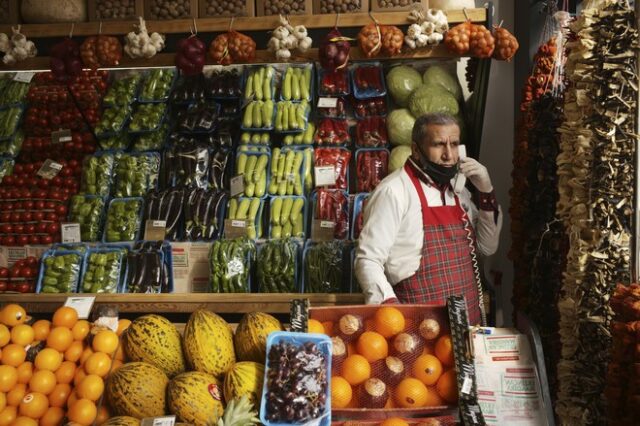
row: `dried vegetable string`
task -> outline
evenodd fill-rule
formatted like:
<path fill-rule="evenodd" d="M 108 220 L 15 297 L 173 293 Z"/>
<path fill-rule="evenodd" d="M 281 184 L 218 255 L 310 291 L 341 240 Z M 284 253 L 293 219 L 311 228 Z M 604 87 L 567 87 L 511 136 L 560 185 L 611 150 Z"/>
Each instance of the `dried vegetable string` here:
<path fill-rule="evenodd" d="M 615 282 L 629 282 L 630 238 L 633 192 L 635 137 L 635 117 L 637 82 L 634 50 L 637 46 L 637 33 L 633 26 L 636 17 L 626 1 L 605 0 L 592 3 L 570 27 L 579 37 L 566 45 L 570 52 L 566 68 L 570 87 L 565 94 L 565 121 L 561 127 L 561 152 L 558 157 L 559 195 L 557 211 L 565 225 L 570 244 L 559 303 L 562 358 L 558 364 L 559 387 L 556 410 L 562 424 L 602 425 L 606 423 L 605 402 L 603 394 L 611 337 L 610 330 L 612 313 L 609 303 Z"/>

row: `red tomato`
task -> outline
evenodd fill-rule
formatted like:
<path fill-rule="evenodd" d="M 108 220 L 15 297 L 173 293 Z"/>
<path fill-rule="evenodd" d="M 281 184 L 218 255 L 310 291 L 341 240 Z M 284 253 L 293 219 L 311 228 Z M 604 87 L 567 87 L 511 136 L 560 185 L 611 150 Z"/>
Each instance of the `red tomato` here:
<path fill-rule="evenodd" d="M 7 278 L 9 275 L 9 269 L 5 267 L 1 267 L 3 268 L 0 268 L 0 278 Z"/>
<path fill-rule="evenodd" d="M 28 244 L 29 244 L 29 237 L 26 235 L 19 235 L 16 240 L 16 244 L 19 246 L 24 246 Z M 24 269 L 22 273 L 24 277 L 24 274 L 27 272 L 25 271 L 30 271 L 30 269 Z"/>
<path fill-rule="evenodd" d="M 48 234 L 53 236 L 59 233 L 60 231 L 60 224 L 57 222 L 53 222 L 48 225 L 47 232 Z"/>
<path fill-rule="evenodd" d="M 45 220 L 53 222 L 57 222 L 58 220 L 58 215 L 54 212 L 49 212 L 45 214 Z"/>
<path fill-rule="evenodd" d="M 52 236 L 48 235 L 44 235 L 40 237 L 40 240 L 41 244 L 48 245 L 52 244 L 53 243 L 53 239 Z"/>
<path fill-rule="evenodd" d="M 48 225 L 46 222 L 39 222 L 36 226 L 36 230 L 38 234 L 45 234 L 47 233 Z"/>
<path fill-rule="evenodd" d="M 33 245 L 37 245 L 40 244 L 40 237 L 37 235 L 30 235 L 29 238 L 29 244 Z"/>

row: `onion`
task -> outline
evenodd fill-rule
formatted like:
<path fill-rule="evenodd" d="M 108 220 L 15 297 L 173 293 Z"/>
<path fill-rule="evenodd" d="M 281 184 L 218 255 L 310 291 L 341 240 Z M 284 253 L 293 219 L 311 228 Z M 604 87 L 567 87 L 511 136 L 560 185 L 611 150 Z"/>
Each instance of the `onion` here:
<path fill-rule="evenodd" d="M 50 68 L 53 74 L 58 78 L 64 77 L 66 74 L 66 69 L 64 61 L 58 57 L 54 56 L 50 56 Z"/>
<path fill-rule="evenodd" d="M 337 27 L 334 27 L 324 38 L 321 43 L 319 49 L 319 57 L 322 67 L 327 71 L 332 72 L 347 63 L 349 58 L 350 43 L 346 40 L 331 41 L 343 37 Z"/>

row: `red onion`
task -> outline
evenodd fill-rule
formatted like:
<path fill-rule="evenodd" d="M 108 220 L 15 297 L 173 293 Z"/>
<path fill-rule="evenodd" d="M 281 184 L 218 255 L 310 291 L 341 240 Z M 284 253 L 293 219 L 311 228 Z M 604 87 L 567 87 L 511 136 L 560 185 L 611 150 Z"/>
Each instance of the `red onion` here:
<path fill-rule="evenodd" d="M 350 43 L 348 38 L 342 36 L 336 26 L 324 37 L 319 49 L 319 57 L 322 67 L 327 71 L 332 72 L 339 68 L 345 67 L 349 59 Z"/>

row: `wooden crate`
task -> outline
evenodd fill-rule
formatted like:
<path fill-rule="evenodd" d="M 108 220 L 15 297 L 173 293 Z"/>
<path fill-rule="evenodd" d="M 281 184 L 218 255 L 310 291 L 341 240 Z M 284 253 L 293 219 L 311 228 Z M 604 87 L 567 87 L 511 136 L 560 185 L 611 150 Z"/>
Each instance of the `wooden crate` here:
<path fill-rule="evenodd" d="M 364 13 L 369 11 L 369 0 L 339 0 L 341 5 L 344 5 L 349 3 L 353 4 L 357 4 L 359 7 L 353 10 L 348 9 L 344 10 L 339 5 L 340 9 L 335 9 L 335 0 L 333 1 L 333 5 L 329 5 L 329 0 L 313 0 L 313 14 L 334 14 L 338 12 L 342 14 L 349 13 Z M 326 8 L 323 12 L 323 8 L 326 4 L 327 10 Z M 331 7 L 334 7 L 332 10 Z"/>
<path fill-rule="evenodd" d="M 413 6 L 417 4 L 421 4 L 425 9 L 428 8 L 429 0 L 419 0 L 414 2 L 411 0 L 371 0 L 370 10 L 376 12 L 382 12 L 411 10 Z M 393 6 L 393 3 L 397 1 L 398 6 Z M 406 1 L 408 3 L 405 5 L 400 5 Z M 391 5 L 391 6 L 382 6 L 382 4 Z"/>
<path fill-rule="evenodd" d="M 0 2 L 2 4 L 5 6 L 0 10 L 0 24 L 16 24 L 20 22 L 20 4 L 19 0 L 5 0 L 4 2 Z"/>
<path fill-rule="evenodd" d="M 297 0 L 298 6 L 299 4 L 298 10 L 292 10 L 288 12 L 283 10 L 279 12 L 284 15 L 313 15 L 313 0 Z M 256 16 L 275 16 L 277 19 L 278 13 L 265 13 L 265 7 L 268 2 L 273 2 L 276 0 L 256 0 Z M 295 23 L 291 24 L 295 26 Z"/>
<path fill-rule="evenodd" d="M 150 20 L 171 20 L 175 19 L 196 18 L 198 17 L 198 0 L 184 0 L 189 7 L 189 12 L 181 16 L 176 17 L 170 16 L 165 17 L 161 16 L 157 16 L 153 11 L 153 7 L 158 3 L 162 3 L 164 0 L 144 0 L 144 18 Z"/>
<path fill-rule="evenodd" d="M 135 20 L 140 16 L 144 16 L 144 0 L 130 0 L 134 7 L 133 13 L 124 16 L 108 17 L 98 16 L 98 8 L 99 4 L 107 2 L 105 0 L 87 0 L 88 14 L 88 20 L 91 21 L 124 20 Z"/>
<path fill-rule="evenodd" d="M 199 0 L 199 18 L 213 18 L 223 16 L 230 16 L 255 17 L 255 4 L 254 0 L 241 0 L 244 4 L 244 8 L 239 12 L 237 13 L 232 10 L 224 10 L 223 12 L 215 12 L 211 13 L 208 11 L 210 0 Z M 236 1 L 233 0 L 213 0 L 221 5 L 226 6 L 231 9 L 231 5 Z"/>

